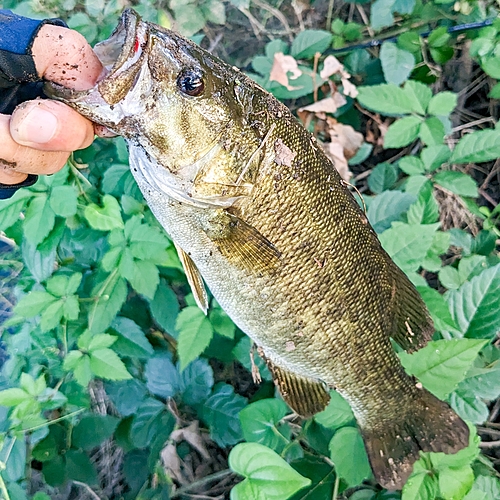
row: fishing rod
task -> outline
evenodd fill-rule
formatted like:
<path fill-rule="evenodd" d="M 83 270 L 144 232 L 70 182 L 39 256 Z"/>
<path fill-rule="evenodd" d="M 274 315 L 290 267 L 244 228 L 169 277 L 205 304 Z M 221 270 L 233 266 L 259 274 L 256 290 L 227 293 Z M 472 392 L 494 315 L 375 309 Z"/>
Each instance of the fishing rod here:
<path fill-rule="evenodd" d="M 334 55 L 359 49 L 364 49 L 377 47 L 386 42 L 396 42 L 398 38 L 398 34 L 397 36 L 392 36 L 380 39 L 373 39 L 366 42 L 335 49 L 328 49 L 322 53 L 324 55 Z M 486 20 L 458 25 L 447 28 L 447 33 L 451 34 L 481 28 L 492 25 L 494 19 L 486 19 Z M 433 30 L 429 30 L 419 34 L 419 37 L 426 38 L 431 34 Z"/>

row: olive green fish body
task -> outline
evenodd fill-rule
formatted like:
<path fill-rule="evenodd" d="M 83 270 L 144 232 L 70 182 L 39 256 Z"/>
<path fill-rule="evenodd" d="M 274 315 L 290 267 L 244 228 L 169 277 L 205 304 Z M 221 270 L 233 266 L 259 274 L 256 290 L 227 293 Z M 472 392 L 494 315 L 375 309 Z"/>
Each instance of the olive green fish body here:
<path fill-rule="evenodd" d="M 117 32 L 96 51 L 104 63 L 109 56 L 110 74 L 91 91 L 74 93 L 53 86 L 52 93 L 95 121 L 123 135 L 128 140 L 131 170 L 150 208 L 176 244 L 201 307 L 206 308 L 199 272 L 216 299 L 236 324 L 252 338 L 267 361 L 285 400 L 303 416 L 325 408 L 329 387 L 337 390 L 350 402 L 364 438 L 375 475 L 388 488 L 401 488 L 421 450 L 455 452 L 468 444 L 468 427 L 448 406 L 431 395 L 405 373 L 391 344 L 391 338 L 409 352 L 424 346 L 434 331 L 429 315 L 416 290 L 382 248 L 365 215 L 318 144 L 282 104 L 234 68 L 229 67 L 179 35 L 142 21 L 133 11 L 125 12 Z M 117 40 L 124 48 L 116 50 Z"/>

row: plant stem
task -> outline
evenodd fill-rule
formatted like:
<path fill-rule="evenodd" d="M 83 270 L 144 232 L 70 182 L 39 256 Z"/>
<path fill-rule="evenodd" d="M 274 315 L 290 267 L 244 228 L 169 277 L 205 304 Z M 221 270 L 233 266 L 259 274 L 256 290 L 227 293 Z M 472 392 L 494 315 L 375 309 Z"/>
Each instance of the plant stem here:
<path fill-rule="evenodd" d="M 340 481 L 340 477 L 337 472 L 337 474 L 336 475 L 332 500 L 337 500 L 339 487 Z"/>
<path fill-rule="evenodd" d="M 1 473 L 0 474 L 0 491 L 2 500 L 10 500 L 10 497 L 8 491 Z"/>
<path fill-rule="evenodd" d="M 176 498 L 181 495 L 185 494 L 189 491 L 205 484 L 212 481 L 224 478 L 224 477 L 234 473 L 230 469 L 226 469 L 213 474 L 212 474 L 190 484 L 182 487 L 177 490 L 174 494 L 172 494 L 170 498 Z"/>

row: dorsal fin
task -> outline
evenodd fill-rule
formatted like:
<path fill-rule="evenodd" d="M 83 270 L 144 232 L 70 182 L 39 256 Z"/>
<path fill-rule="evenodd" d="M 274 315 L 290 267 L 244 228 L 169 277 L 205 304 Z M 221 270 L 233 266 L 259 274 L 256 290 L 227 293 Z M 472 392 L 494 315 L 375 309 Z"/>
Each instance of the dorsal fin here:
<path fill-rule="evenodd" d="M 393 326 L 391 336 L 405 351 L 412 352 L 424 347 L 431 338 L 434 332 L 434 325 L 426 306 L 418 292 L 405 275 L 400 278 L 396 276 L 394 279 L 394 294 L 396 297 L 398 307 L 395 313 Z"/>
<path fill-rule="evenodd" d="M 182 248 L 175 244 L 179 258 L 183 266 L 186 276 L 194 297 L 197 304 L 206 316 L 209 307 L 206 289 L 201 275 L 195 264 L 191 258 Z"/>
<path fill-rule="evenodd" d="M 330 401 L 330 396 L 325 384 L 321 381 L 299 375 L 278 366 L 271 361 L 262 353 L 262 349 L 258 349 L 259 354 L 264 358 L 273 378 L 273 380 L 285 402 L 298 414 L 303 417 L 309 417 L 324 410 Z"/>

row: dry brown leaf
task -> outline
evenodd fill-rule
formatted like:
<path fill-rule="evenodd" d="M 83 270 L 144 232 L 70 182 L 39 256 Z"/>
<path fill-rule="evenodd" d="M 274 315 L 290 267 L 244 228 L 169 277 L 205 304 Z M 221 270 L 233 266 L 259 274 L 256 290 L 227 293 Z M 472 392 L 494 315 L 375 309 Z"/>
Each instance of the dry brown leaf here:
<path fill-rule="evenodd" d="M 182 473 L 181 466 L 181 461 L 174 443 L 168 443 L 162 450 L 160 454 L 163 466 L 170 476 L 181 484 L 186 484 L 186 479 Z"/>
<path fill-rule="evenodd" d="M 359 93 L 356 86 L 350 82 L 347 78 L 342 77 L 341 81 L 342 81 L 344 95 L 349 96 L 353 98 L 357 97 Z"/>
<path fill-rule="evenodd" d="M 285 55 L 280 52 L 274 54 L 274 60 L 270 75 L 270 81 L 275 81 L 286 87 L 289 90 L 294 90 L 298 88 L 290 84 L 289 80 L 293 80 L 302 75 L 302 71 L 298 67 L 297 61 L 291 56 Z M 289 78 L 288 73 L 292 73 Z"/>
<path fill-rule="evenodd" d="M 338 108 L 346 104 L 346 99 L 339 92 L 335 92 L 335 93 L 328 97 L 321 100 L 315 102 L 309 105 L 299 109 L 300 112 L 305 111 L 316 113 L 335 113 Z"/>
<path fill-rule="evenodd" d="M 325 58 L 323 68 L 320 72 L 320 78 L 325 79 L 335 74 L 339 74 L 343 71 L 344 67 L 336 57 L 330 55 Z"/>
<path fill-rule="evenodd" d="M 348 160 L 354 156 L 363 143 L 364 139 L 362 134 L 356 131 L 350 126 L 339 123 L 333 118 L 327 119 L 329 133 L 330 133 L 331 142 L 324 144 L 324 149 L 326 154 L 333 162 L 338 172 L 345 181 L 349 182 L 352 176 L 352 172 L 348 168 Z"/>

